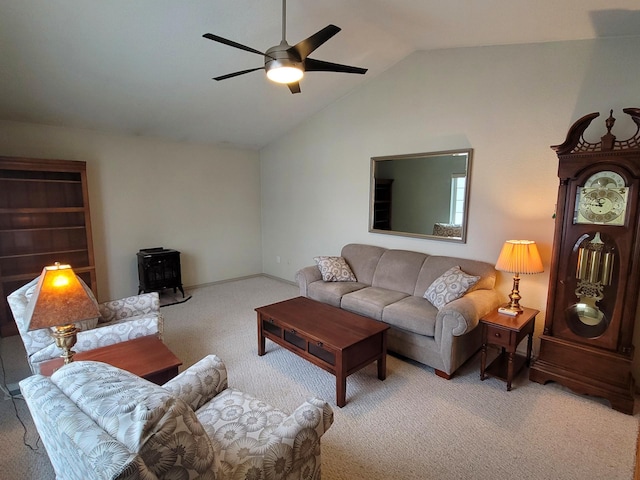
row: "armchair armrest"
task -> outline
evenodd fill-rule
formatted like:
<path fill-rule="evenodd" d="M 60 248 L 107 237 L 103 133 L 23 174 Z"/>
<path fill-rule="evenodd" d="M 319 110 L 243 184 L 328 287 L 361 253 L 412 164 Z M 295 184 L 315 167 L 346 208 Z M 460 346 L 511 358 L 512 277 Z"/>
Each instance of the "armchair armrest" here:
<path fill-rule="evenodd" d="M 163 385 L 163 387 L 176 396 L 187 402 L 195 412 L 202 406 L 228 387 L 227 375 L 227 371 L 225 366 L 221 359 L 215 355 L 208 355 Z"/>
<path fill-rule="evenodd" d="M 307 296 L 308 288 L 309 284 L 322 279 L 322 275 L 319 269 L 316 265 L 308 266 L 301 269 L 296 273 L 295 279 L 299 286 L 301 296 Z"/>
<path fill-rule="evenodd" d="M 286 451 L 286 460 L 283 466 L 286 470 L 282 473 L 278 467 L 278 462 L 263 462 L 264 478 L 304 478 L 308 476 L 299 471 L 306 464 L 310 452 L 314 452 L 317 462 L 319 462 L 321 437 L 329 428 L 333 422 L 333 411 L 327 403 L 318 398 L 310 398 L 296 409 L 292 414 L 285 418 L 281 424 L 264 440 L 264 444 L 268 446 L 264 454 L 264 458 L 281 458 Z"/>
<path fill-rule="evenodd" d="M 332 425 L 334 417 L 333 410 L 327 402 L 317 397 L 313 397 L 308 399 L 294 410 L 295 411 L 283 421 L 280 426 L 275 429 L 272 434 L 278 437 L 296 439 L 298 435 L 308 428 L 313 428 L 318 436 L 318 440 L 329 428 Z"/>
<path fill-rule="evenodd" d="M 159 312 L 160 307 L 159 302 L 159 296 L 157 292 L 152 292 L 128 297 L 117 300 L 110 301 L 99 304 L 100 317 L 100 323 L 106 323 L 121 320 L 128 318 Z"/>

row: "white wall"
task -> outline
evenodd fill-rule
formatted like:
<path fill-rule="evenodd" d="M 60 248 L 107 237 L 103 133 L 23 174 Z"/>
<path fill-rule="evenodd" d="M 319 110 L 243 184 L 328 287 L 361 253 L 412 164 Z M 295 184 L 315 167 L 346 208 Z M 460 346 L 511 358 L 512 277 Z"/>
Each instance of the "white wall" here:
<path fill-rule="evenodd" d="M 495 262 L 503 242 L 508 239 L 535 239 L 548 271 L 553 237 L 553 216 L 557 193 L 557 157 L 549 147 L 563 142 L 571 123 L 588 113 L 602 112 L 589 130 L 597 139 L 606 132 L 604 121 L 612 107 L 619 122 L 613 133 L 625 139 L 635 131 L 621 108 L 639 106 L 640 38 L 438 50 L 415 53 L 363 87 L 330 106 L 261 152 L 263 272 L 292 280 L 298 268 L 312 264 L 312 256 L 338 254 L 345 243 L 358 242 Z M 369 181 L 369 157 L 464 148 L 474 148 L 470 185 L 468 243 L 460 244 L 368 233 Z M 522 278 L 520 285 L 523 304 L 540 310 L 536 331 L 542 331 L 549 273 Z M 498 287 L 506 299 L 513 281 L 509 275 L 501 275 Z"/>
<path fill-rule="evenodd" d="M 254 151 L 172 142 L 156 139 L 106 134 L 82 130 L 0 121 L 0 155 L 86 161 L 96 263 L 99 300 L 115 299 L 137 293 L 138 280 L 136 254 L 139 249 L 160 246 L 177 249 L 181 254 L 183 285 L 190 286 L 260 273 L 262 269 L 260 243 L 260 174 L 258 153 Z"/>

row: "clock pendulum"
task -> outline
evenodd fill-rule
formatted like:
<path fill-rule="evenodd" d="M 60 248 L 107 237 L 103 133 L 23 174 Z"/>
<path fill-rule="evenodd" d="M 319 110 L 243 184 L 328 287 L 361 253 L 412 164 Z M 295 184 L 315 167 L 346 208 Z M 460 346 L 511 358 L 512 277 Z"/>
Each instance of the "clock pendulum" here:
<path fill-rule="evenodd" d="M 612 110 L 606 122 L 607 133 L 596 144 L 585 141 L 583 134 L 598 113 L 589 114 L 580 119 L 570 128 L 564 143 L 553 147 L 559 159 L 558 175 L 560 179 L 545 325 L 540 340 L 540 351 L 530 370 L 530 379 L 540 383 L 555 381 L 578 393 L 602 397 L 608 400 L 615 409 L 632 415 L 634 402 L 634 381 L 631 368 L 634 350 L 632 342 L 640 284 L 640 223 L 638 218 L 640 185 L 640 108 L 625 108 L 624 112 L 629 115 L 638 128 L 631 138 L 619 142 L 611 132 L 615 122 Z"/>
<path fill-rule="evenodd" d="M 577 286 L 575 292 L 577 302 L 567 308 L 567 323 L 574 333 L 589 338 L 596 337 L 606 329 L 609 319 L 599 307 L 598 302 L 604 299 L 604 288 L 611 284 L 615 255 L 611 246 L 606 244 L 601 238 L 600 232 L 596 232 L 592 239 L 588 237 L 582 241 L 578 249 L 578 255 L 576 272 Z"/>

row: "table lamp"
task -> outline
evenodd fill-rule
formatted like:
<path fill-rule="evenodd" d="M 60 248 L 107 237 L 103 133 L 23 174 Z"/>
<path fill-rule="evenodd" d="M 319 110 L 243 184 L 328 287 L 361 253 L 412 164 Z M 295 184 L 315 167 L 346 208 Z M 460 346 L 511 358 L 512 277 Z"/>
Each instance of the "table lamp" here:
<path fill-rule="evenodd" d="M 496 269 L 514 274 L 512 293 L 509 295 L 510 303 L 504 307 L 513 312 L 520 313 L 523 311 L 519 304 L 521 297 L 519 293 L 519 288 L 520 274 L 530 274 L 541 273 L 544 271 L 541 259 L 536 245 L 534 241 L 524 240 L 509 240 L 504 243 L 496 264 Z"/>
<path fill-rule="evenodd" d="M 74 326 L 75 322 L 98 317 L 99 313 L 95 300 L 90 296 L 86 286 L 80 282 L 69 265 L 62 265 L 56 262 L 54 266 L 45 266 L 27 306 L 26 315 L 28 330 L 51 328 L 56 345 L 63 351 L 62 356 L 65 364 L 70 363 L 75 352 L 71 350 L 76 343 L 78 329 Z"/>

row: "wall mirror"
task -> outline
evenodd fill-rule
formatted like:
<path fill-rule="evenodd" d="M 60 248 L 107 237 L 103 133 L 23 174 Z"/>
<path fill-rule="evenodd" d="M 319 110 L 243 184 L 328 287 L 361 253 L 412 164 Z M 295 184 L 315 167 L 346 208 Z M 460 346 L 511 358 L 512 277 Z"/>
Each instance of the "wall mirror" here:
<path fill-rule="evenodd" d="M 369 231 L 372 232 L 465 243 L 466 239 L 472 149 L 385 156 L 371 158 L 370 209 Z"/>

